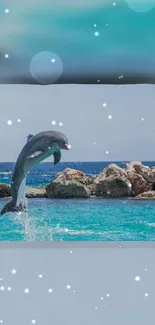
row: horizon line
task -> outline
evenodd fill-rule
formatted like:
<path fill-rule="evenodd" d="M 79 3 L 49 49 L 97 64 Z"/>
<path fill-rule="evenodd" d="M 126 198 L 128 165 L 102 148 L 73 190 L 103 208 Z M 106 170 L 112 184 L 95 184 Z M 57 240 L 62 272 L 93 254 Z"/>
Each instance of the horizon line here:
<path fill-rule="evenodd" d="M 68 163 L 121 163 L 136 162 L 144 162 L 142 163 L 149 162 L 155 162 L 155 160 L 104 160 L 102 161 L 99 160 L 95 161 L 64 161 L 59 162 L 59 164 Z M 16 161 L 0 161 L 0 164 L 5 163 L 16 163 Z M 42 164 L 52 163 L 52 161 L 44 161 L 42 162 L 39 163 Z"/>

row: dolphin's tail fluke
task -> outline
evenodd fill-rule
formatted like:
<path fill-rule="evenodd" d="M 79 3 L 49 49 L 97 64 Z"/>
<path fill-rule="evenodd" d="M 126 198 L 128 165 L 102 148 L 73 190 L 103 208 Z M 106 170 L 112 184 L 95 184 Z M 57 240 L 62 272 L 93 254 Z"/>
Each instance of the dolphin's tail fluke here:
<path fill-rule="evenodd" d="M 0 215 L 1 214 L 2 215 L 6 213 L 13 212 L 21 212 L 26 211 L 26 209 L 25 205 L 20 204 L 17 206 L 15 201 L 13 200 L 12 200 L 6 204 L 1 211 Z"/>

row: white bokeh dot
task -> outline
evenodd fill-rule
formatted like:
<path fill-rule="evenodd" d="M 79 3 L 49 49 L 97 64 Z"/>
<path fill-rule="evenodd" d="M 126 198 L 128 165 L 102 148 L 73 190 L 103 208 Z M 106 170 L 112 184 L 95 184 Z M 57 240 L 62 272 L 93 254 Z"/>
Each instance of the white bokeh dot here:
<path fill-rule="evenodd" d="M 96 37 L 99 36 L 99 32 L 97 30 L 94 34 Z"/>
<path fill-rule="evenodd" d="M 23 291 L 27 294 L 29 293 L 29 289 L 27 288 Z"/>
<path fill-rule="evenodd" d="M 107 156 L 109 153 L 109 151 L 106 151 Z"/>
<path fill-rule="evenodd" d="M 20 117 L 19 119 L 18 117 L 17 122 L 20 123 L 21 121 Z"/>
<path fill-rule="evenodd" d="M 7 123 L 9 126 L 12 125 L 12 121 L 10 120 L 8 120 Z"/>
<path fill-rule="evenodd" d="M 0 289 L 2 291 L 6 290 L 5 289 L 4 286 L 1 286 Z"/>
<path fill-rule="evenodd" d="M 53 120 L 51 123 L 52 125 L 56 125 L 56 121 Z"/>
<path fill-rule="evenodd" d="M 53 291 L 52 288 L 49 288 L 48 291 L 50 293 L 54 292 Z"/>
<path fill-rule="evenodd" d="M 72 254 L 72 250 L 70 250 L 70 254 Z"/>
<path fill-rule="evenodd" d="M 59 122 L 59 126 L 63 126 L 63 122 Z"/>
<path fill-rule="evenodd" d="M 140 281 L 140 276 L 135 276 L 135 281 L 138 281 L 136 282 Z"/>
<path fill-rule="evenodd" d="M 11 272 L 12 274 L 16 274 L 17 272 L 17 270 L 16 269 L 12 269 Z"/>
<path fill-rule="evenodd" d="M 32 76 L 38 83 L 43 84 L 51 84 L 57 81 L 60 77 L 63 71 L 63 65 L 61 60 L 56 54 L 49 51 L 44 51 L 36 54 L 32 57 L 30 64 L 30 72 Z"/>
<path fill-rule="evenodd" d="M 9 58 L 9 54 L 7 52 L 5 55 L 5 58 Z"/>
<path fill-rule="evenodd" d="M 40 279 L 44 277 L 43 276 L 42 274 L 38 274 L 40 275 L 38 276 Z"/>
<path fill-rule="evenodd" d="M 9 13 L 9 9 L 7 7 L 5 10 L 5 13 Z"/>
<path fill-rule="evenodd" d="M 3 322 L 3 320 L 0 320 L 1 325 Z"/>
<path fill-rule="evenodd" d="M 108 119 L 112 119 L 112 115 L 110 115 L 112 114 L 108 115 Z"/>
<path fill-rule="evenodd" d="M 103 297 L 101 297 L 101 300 L 103 300 Z"/>
<path fill-rule="evenodd" d="M 10 287 L 8 287 L 7 290 L 10 291 L 13 289 Z"/>
<path fill-rule="evenodd" d="M 138 0 L 140 1 L 132 0 L 126 0 L 126 2 L 129 8 L 138 13 L 143 13 L 148 12 L 154 8 L 155 6 L 155 1 L 153 0 Z"/>
<path fill-rule="evenodd" d="M 71 289 L 71 285 L 68 284 L 66 287 L 69 291 Z"/>
<path fill-rule="evenodd" d="M 31 322 L 32 324 L 36 324 L 36 320 L 34 318 Z"/>
<path fill-rule="evenodd" d="M 148 297 L 148 293 L 145 293 L 145 297 Z"/>
<path fill-rule="evenodd" d="M 142 121 L 144 121 L 144 118 L 141 118 Z"/>
<path fill-rule="evenodd" d="M 103 107 L 106 107 L 108 105 L 105 103 L 103 103 Z"/>
<path fill-rule="evenodd" d="M 108 293 L 105 295 L 108 297 L 111 295 Z"/>

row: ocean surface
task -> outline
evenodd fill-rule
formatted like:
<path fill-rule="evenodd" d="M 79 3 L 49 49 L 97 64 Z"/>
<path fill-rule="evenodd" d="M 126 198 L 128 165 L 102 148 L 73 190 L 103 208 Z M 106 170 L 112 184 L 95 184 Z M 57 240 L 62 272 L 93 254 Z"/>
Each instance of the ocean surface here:
<path fill-rule="evenodd" d="M 64 241 L 155 241 L 155 201 L 151 200 L 144 201 L 129 199 L 105 199 L 101 198 L 81 199 L 58 200 L 58 199 L 35 198 L 33 199 L 28 199 L 28 214 L 23 213 L 21 214 L 6 214 L 0 217 L 0 241 L 47 241 L 51 240 Z M 33 187 L 46 184 L 54 178 L 55 174 L 67 168 L 73 168 L 78 169 L 89 175 L 98 175 L 110 162 L 73 162 L 69 163 L 60 163 L 54 167 L 52 163 L 42 163 L 32 169 L 27 178 L 27 185 Z M 14 167 L 14 163 L 0 163 L 0 182 L 9 184 L 11 179 L 11 175 Z M 0 199 L 0 210 L 6 203 L 8 199 Z M 148 166 L 155 166 L 155 162 L 143 162 Z M 124 166 L 125 162 L 116 162 L 120 167 Z"/>

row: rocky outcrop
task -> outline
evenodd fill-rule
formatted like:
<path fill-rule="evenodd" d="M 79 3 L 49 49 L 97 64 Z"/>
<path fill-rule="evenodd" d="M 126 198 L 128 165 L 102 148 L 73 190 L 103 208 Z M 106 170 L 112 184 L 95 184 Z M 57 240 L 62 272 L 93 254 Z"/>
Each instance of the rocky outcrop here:
<path fill-rule="evenodd" d="M 127 174 L 126 171 L 115 164 L 112 164 L 107 167 L 104 170 L 95 180 L 95 193 L 97 196 L 108 197 L 123 197 L 130 196 L 131 192 L 131 184 L 127 178 Z"/>
<path fill-rule="evenodd" d="M 138 195 L 143 192 L 148 191 L 152 189 L 152 185 L 145 180 L 142 176 L 133 171 L 128 171 L 127 173 L 127 177 L 131 184 L 131 196 L 133 196 L 133 197 Z"/>
<path fill-rule="evenodd" d="M 84 185 L 88 186 L 93 184 L 96 177 L 94 176 L 88 176 L 86 175 L 82 172 L 78 170 L 68 168 L 63 171 L 56 174 L 55 179 L 55 180 L 59 182 L 66 181 L 76 181 Z"/>
<path fill-rule="evenodd" d="M 29 188 L 28 186 L 26 194 L 27 199 L 28 198 L 38 198 L 36 197 L 40 198 L 47 197 L 46 191 L 45 187 Z"/>
<path fill-rule="evenodd" d="M 115 164 L 111 164 L 107 167 L 97 176 L 89 176 L 78 170 L 68 168 L 61 172 L 56 175 L 54 181 L 45 186 L 39 186 L 35 188 L 27 188 L 26 195 L 29 198 L 41 197 L 56 198 L 87 198 L 91 196 L 118 198 L 119 197 L 154 198 L 155 184 L 155 167 L 149 168 L 148 166 L 144 166 L 141 162 L 130 162 L 125 165 L 125 168 L 121 168 Z M 11 196 L 10 185 L 4 184 L 0 184 L 0 197 L 7 197 Z"/>
<path fill-rule="evenodd" d="M 90 175 L 88 176 L 86 175 L 82 172 L 78 170 L 68 168 L 63 171 L 56 174 L 54 181 L 63 184 L 63 183 L 66 184 L 65 182 L 68 181 L 73 182 L 77 182 L 80 184 L 84 185 L 89 191 L 91 195 L 95 195 L 95 187 L 94 183 L 96 176 L 92 176 Z"/>
<path fill-rule="evenodd" d="M 147 191 L 149 192 L 144 192 L 135 197 L 135 199 L 155 199 L 155 191 Z"/>
<path fill-rule="evenodd" d="M 84 185 L 79 182 L 72 180 L 72 181 L 67 180 L 59 181 L 55 180 L 46 186 L 46 193 L 47 197 L 52 198 L 65 198 L 63 199 L 70 198 L 86 198 L 90 197 L 90 190 Z"/>
<path fill-rule="evenodd" d="M 10 185 L 6 184 L 0 183 L 0 198 L 9 197 L 11 196 L 11 190 Z"/>
<path fill-rule="evenodd" d="M 138 161 L 131 161 L 133 162 L 126 163 L 125 166 L 125 170 L 128 171 L 134 171 L 135 173 L 135 168 L 134 167 L 135 165 L 140 166 L 142 165 L 142 162 Z"/>

